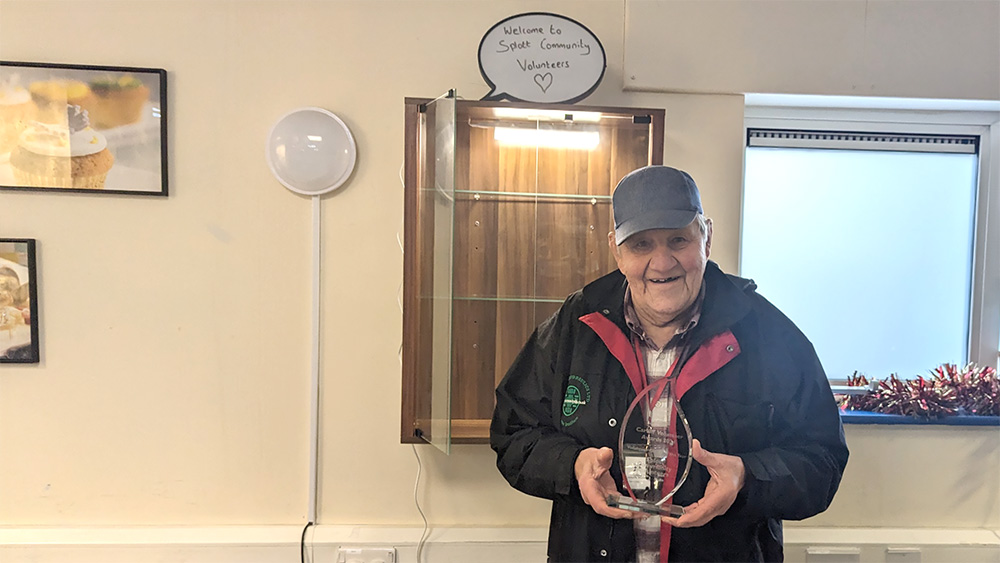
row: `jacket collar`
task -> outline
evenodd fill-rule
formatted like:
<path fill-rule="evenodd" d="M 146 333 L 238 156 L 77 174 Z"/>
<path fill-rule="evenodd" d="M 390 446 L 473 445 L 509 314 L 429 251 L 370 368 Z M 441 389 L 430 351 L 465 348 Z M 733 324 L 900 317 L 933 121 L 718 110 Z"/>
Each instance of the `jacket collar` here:
<path fill-rule="evenodd" d="M 713 262 L 709 262 L 705 272 L 706 288 L 706 299 L 703 305 L 701 322 L 695 328 L 699 337 L 706 338 L 714 335 L 734 325 L 746 316 L 751 310 L 752 302 L 749 295 L 755 292 L 756 286 L 752 280 L 726 274 Z"/>
<path fill-rule="evenodd" d="M 624 317 L 624 296 L 627 285 L 626 277 L 617 269 L 586 285 L 582 290 L 584 300 L 590 312 L 600 312 L 613 321 L 625 332 L 626 328 Z"/>

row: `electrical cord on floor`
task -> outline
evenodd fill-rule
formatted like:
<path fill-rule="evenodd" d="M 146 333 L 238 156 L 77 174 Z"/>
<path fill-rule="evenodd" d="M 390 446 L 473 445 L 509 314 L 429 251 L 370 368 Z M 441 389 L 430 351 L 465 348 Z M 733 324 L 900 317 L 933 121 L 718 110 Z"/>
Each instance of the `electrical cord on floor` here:
<path fill-rule="evenodd" d="M 417 509 L 424 523 L 424 527 L 419 541 L 418 542 L 416 553 L 416 559 L 417 563 L 421 563 L 421 555 L 429 533 L 429 528 L 428 521 L 420 505 L 417 493 L 422 467 L 421 461 L 414 444 L 410 444 L 417 461 L 418 470 L 414 488 L 414 501 Z"/>
<path fill-rule="evenodd" d="M 423 529 L 417 545 L 416 556 L 416 562 L 421 563 L 421 558 L 423 549 L 429 534 L 429 523 L 420 505 L 418 494 L 420 479 L 422 472 L 422 463 L 418 452 L 414 444 L 410 444 L 417 463 L 417 472 L 414 485 L 413 498 L 415 506 L 419 513 L 423 522 Z M 401 310 L 402 309 L 401 292 L 402 287 L 400 284 L 400 290 L 398 294 L 398 302 Z M 398 356 L 402 369 L 402 344 L 399 349 Z M 400 243 L 401 251 L 402 249 L 402 242 L 397 239 Z"/>
<path fill-rule="evenodd" d="M 301 536 L 300 543 L 300 551 L 301 563 L 305 563 L 306 559 L 306 552 L 305 539 L 307 531 L 310 527 L 315 524 L 312 522 L 308 522 L 303 529 Z"/>

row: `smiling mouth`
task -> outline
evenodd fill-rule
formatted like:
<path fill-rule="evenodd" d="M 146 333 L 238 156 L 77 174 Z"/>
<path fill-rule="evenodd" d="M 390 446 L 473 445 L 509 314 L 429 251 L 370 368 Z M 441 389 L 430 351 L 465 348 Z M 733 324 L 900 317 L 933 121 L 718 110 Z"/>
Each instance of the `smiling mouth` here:
<path fill-rule="evenodd" d="M 681 279 L 681 276 L 673 276 L 675 277 L 661 278 L 649 278 L 649 283 L 662 284 L 669 283 Z"/>

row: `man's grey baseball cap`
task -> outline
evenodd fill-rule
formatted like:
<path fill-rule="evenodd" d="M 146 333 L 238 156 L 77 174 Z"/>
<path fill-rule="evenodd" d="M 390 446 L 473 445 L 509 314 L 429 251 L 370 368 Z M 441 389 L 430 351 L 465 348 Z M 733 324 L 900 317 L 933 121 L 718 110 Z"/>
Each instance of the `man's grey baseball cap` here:
<path fill-rule="evenodd" d="M 698 188 L 690 175 L 685 172 L 664 165 L 653 165 L 638 169 L 628 174 L 619 182 L 613 194 L 613 206 L 616 244 L 620 245 L 633 234 L 650 229 L 677 229 L 685 227 L 693 221 L 698 214 L 703 212 Z"/>

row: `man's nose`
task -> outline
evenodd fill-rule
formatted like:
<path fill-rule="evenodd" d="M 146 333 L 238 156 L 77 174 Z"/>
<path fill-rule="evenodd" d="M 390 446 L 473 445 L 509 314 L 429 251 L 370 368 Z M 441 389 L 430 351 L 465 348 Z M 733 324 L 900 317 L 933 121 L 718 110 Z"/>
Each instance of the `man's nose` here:
<path fill-rule="evenodd" d="M 652 269 L 665 272 L 670 270 L 676 265 L 677 261 L 673 251 L 666 245 L 657 244 L 655 249 L 651 257 L 650 266 Z"/>

